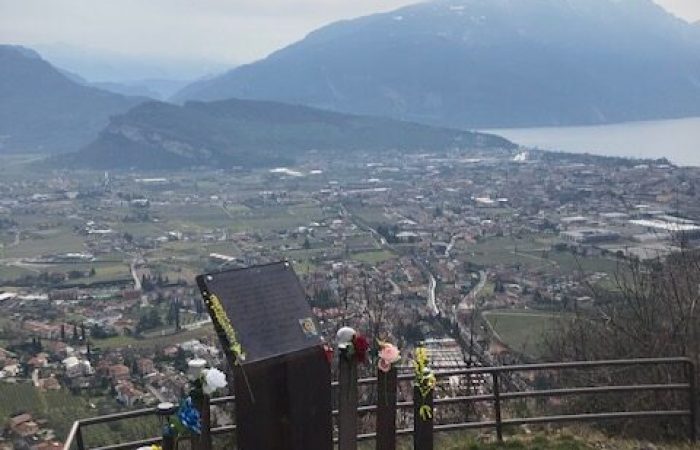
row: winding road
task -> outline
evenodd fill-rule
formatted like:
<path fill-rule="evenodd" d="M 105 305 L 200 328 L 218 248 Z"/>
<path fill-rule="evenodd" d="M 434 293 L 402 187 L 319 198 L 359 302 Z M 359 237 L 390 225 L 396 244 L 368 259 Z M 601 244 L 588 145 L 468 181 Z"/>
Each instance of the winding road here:
<path fill-rule="evenodd" d="M 436 291 L 437 283 L 435 278 L 431 273 L 429 276 L 428 299 L 427 306 L 432 315 L 436 316 L 440 314 L 440 312 L 436 304 Z"/>

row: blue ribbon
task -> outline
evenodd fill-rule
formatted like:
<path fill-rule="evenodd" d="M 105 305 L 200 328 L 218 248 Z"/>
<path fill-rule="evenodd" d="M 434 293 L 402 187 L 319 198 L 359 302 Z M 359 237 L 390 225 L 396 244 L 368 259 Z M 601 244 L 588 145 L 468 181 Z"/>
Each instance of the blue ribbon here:
<path fill-rule="evenodd" d="M 191 397 L 187 397 L 181 404 L 177 414 L 177 416 L 182 425 L 191 432 L 198 435 L 202 432 L 201 416 L 198 410 L 194 408 Z"/>

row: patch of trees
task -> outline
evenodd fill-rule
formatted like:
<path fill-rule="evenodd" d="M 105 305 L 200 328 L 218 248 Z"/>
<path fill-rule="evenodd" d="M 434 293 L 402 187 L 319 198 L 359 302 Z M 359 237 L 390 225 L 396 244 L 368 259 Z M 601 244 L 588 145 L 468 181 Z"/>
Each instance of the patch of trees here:
<path fill-rule="evenodd" d="M 570 321 L 566 321 L 547 337 L 547 349 L 551 360 L 595 360 L 685 356 L 700 364 L 700 252 L 684 250 L 667 258 L 647 263 L 631 260 L 615 277 L 615 288 L 607 292 L 590 285 L 589 289 L 595 302 L 595 308 L 578 308 Z M 559 380 L 564 384 L 590 385 L 595 384 L 611 385 L 680 382 L 684 376 L 682 367 L 650 366 L 642 368 L 606 370 L 594 373 L 567 373 L 567 380 Z M 679 409 L 679 394 L 670 392 L 656 392 L 614 396 L 579 401 L 578 408 L 617 410 Z M 685 430 L 677 429 L 678 421 L 659 420 L 654 423 L 626 424 L 628 430 L 653 436 L 680 434 Z"/>
<path fill-rule="evenodd" d="M 143 291 L 146 292 L 152 291 L 157 288 L 166 286 L 170 284 L 169 276 L 163 276 L 160 272 L 154 276 L 148 276 L 145 274 L 142 275 L 141 280 L 141 286 Z"/>
<path fill-rule="evenodd" d="M 140 334 L 145 331 L 157 328 L 163 326 L 163 321 L 157 309 L 152 307 L 148 312 L 140 317 L 138 322 L 136 326 L 136 332 Z"/>
<path fill-rule="evenodd" d="M 97 339 L 104 339 L 112 337 L 118 334 L 113 328 L 109 328 L 98 324 L 94 324 L 90 329 L 90 335 Z"/>
<path fill-rule="evenodd" d="M 324 287 L 320 287 L 316 286 L 313 293 L 309 299 L 309 303 L 312 307 L 327 308 L 333 307 L 338 305 L 338 303 L 330 289 Z"/>
<path fill-rule="evenodd" d="M 376 230 L 379 234 L 385 238 L 388 243 L 397 243 L 399 240 L 396 235 L 400 232 L 398 225 L 386 225 L 382 224 L 377 226 Z"/>
<path fill-rule="evenodd" d="M 403 339 L 409 344 L 414 345 L 418 345 L 421 341 L 425 340 L 426 337 L 419 322 L 409 321 L 400 321 L 396 326 L 394 332 L 396 335 Z"/>

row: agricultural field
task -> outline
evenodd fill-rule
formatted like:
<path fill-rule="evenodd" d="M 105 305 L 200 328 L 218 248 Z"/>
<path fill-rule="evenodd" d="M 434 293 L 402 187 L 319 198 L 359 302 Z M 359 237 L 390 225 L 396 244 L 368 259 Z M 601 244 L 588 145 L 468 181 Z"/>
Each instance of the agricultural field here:
<path fill-rule="evenodd" d="M 542 356 L 544 350 L 543 345 L 547 334 L 554 331 L 566 318 L 564 315 L 545 311 L 523 310 L 493 310 L 484 312 L 483 316 L 498 339 L 505 345 L 513 350 L 536 358 Z"/>
<path fill-rule="evenodd" d="M 0 264 L 0 283 L 8 282 L 16 279 L 26 275 L 31 275 L 37 273 L 33 271 L 22 267 L 5 264 Z"/>
<path fill-rule="evenodd" d="M 358 217 L 362 220 L 374 226 L 379 224 L 392 222 L 385 212 L 384 207 L 372 206 L 366 206 L 352 205 L 347 208 L 352 214 Z"/>
<path fill-rule="evenodd" d="M 85 248 L 83 237 L 78 236 L 69 226 L 61 226 L 51 229 L 34 232 L 33 231 L 29 237 L 25 235 L 18 245 L 7 245 L 2 252 L 2 257 L 7 258 L 31 258 L 49 254 L 73 252 L 83 252 Z"/>
<path fill-rule="evenodd" d="M 319 221 L 323 216 L 320 208 L 313 204 L 305 204 L 288 206 L 264 207 L 253 209 L 241 204 L 235 204 L 225 206 L 196 205 L 159 207 L 151 210 L 152 215 L 160 217 L 160 229 L 200 232 L 216 229 L 225 229 L 232 232 L 249 231 L 270 231 L 307 225 L 312 221 Z"/>
<path fill-rule="evenodd" d="M 351 258 L 357 261 L 366 263 L 372 265 L 379 264 L 395 257 L 394 254 L 386 250 L 378 250 L 374 251 L 359 252 L 352 254 Z"/>
<path fill-rule="evenodd" d="M 206 337 L 213 337 L 215 333 L 212 325 L 206 325 L 193 330 L 186 330 L 176 334 L 168 334 L 161 336 L 152 336 L 145 339 L 140 339 L 129 336 L 119 336 L 103 339 L 97 339 L 94 341 L 95 347 L 105 349 L 132 347 L 130 348 L 146 348 L 150 349 L 172 345 L 188 341 L 194 339 L 200 339 Z"/>
<path fill-rule="evenodd" d="M 611 274 L 616 273 L 619 269 L 619 264 L 615 259 L 599 256 L 583 256 L 575 255 L 567 251 L 558 252 L 550 248 L 557 240 L 546 236 L 528 235 L 520 238 L 514 237 L 494 237 L 475 244 L 458 241 L 456 247 L 467 261 L 480 266 L 519 266 L 524 269 L 558 272 L 564 274 L 583 271 L 587 273 L 600 272 Z"/>

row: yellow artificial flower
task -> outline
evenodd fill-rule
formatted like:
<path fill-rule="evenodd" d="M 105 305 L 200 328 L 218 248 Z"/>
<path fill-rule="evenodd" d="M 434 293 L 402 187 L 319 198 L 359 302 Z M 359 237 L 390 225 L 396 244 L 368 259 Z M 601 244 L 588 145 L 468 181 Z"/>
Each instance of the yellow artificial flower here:
<path fill-rule="evenodd" d="M 211 310 L 214 320 L 223 332 L 229 344 L 229 349 L 235 358 L 235 363 L 239 364 L 245 359 L 245 355 L 241 346 L 237 339 L 235 331 L 220 301 L 216 295 L 212 294 L 208 296 L 207 303 Z"/>

